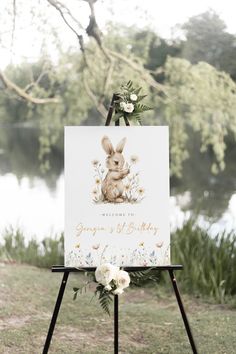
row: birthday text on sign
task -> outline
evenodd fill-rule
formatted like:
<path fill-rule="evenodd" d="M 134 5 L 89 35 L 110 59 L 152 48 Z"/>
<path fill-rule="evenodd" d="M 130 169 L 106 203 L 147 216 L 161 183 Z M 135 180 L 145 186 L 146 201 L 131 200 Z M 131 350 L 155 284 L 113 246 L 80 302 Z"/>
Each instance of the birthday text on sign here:
<path fill-rule="evenodd" d="M 143 222 L 139 223 L 131 222 L 124 222 L 120 223 L 117 223 L 114 227 L 113 225 L 109 226 L 89 226 L 82 224 L 84 223 L 79 223 L 76 228 L 76 232 L 78 237 L 83 235 L 85 234 L 89 234 L 95 236 L 100 233 L 118 234 L 130 235 L 138 233 L 141 234 L 150 234 L 154 236 L 158 235 L 159 228 L 155 225 L 150 222 Z"/>

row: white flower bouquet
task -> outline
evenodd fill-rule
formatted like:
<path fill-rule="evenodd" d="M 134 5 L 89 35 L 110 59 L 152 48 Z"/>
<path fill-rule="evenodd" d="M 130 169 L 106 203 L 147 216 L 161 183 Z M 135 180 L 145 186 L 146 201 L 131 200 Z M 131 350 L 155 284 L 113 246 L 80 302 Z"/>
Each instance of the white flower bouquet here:
<path fill-rule="evenodd" d="M 112 296 L 115 295 L 121 295 L 127 287 L 131 284 L 138 286 L 140 286 L 142 282 L 146 282 L 148 280 L 157 280 L 156 275 L 152 273 L 152 268 L 148 268 L 147 270 L 134 272 L 129 273 L 122 269 L 117 266 L 113 265 L 109 263 L 104 263 L 96 268 L 95 272 L 85 272 L 85 274 L 89 279 L 80 287 L 74 287 L 74 300 L 76 299 L 78 294 L 83 292 L 88 287 L 90 283 L 96 283 L 95 296 L 97 296 L 101 306 L 106 313 L 110 315 L 110 305 L 113 299 Z"/>
<path fill-rule="evenodd" d="M 121 91 L 116 94 L 118 98 L 115 102 L 115 114 L 113 119 L 116 121 L 117 120 L 123 117 L 125 119 L 140 123 L 141 125 L 141 113 L 150 110 L 152 110 L 152 108 L 146 105 L 139 103 L 148 95 L 140 95 L 142 88 L 134 88 L 133 85 L 132 81 L 127 81 L 129 82 L 125 85 L 121 85 Z"/>

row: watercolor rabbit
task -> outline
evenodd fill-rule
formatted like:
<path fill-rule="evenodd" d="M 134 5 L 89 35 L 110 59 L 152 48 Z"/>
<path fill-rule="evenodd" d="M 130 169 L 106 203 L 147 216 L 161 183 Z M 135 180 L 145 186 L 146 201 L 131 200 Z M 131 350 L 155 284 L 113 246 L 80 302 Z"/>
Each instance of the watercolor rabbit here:
<path fill-rule="evenodd" d="M 124 185 L 122 180 L 131 172 L 127 166 L 124 166 L 125 162 L 124 158 L 122 154 L 126 140 L 124 137 L 118 144 L 115 151 L 112 144 L 110 140 L 107 136 L 103 136 L 101 143 L 103 148 L 108 156 L 107 155 L 106 164 L 108 170 L 107 174 L 102 183 L 102 192 L 104 200 L 115 203 L 122 203 L 125 199 L 123 195 L 124 189 Z"/>

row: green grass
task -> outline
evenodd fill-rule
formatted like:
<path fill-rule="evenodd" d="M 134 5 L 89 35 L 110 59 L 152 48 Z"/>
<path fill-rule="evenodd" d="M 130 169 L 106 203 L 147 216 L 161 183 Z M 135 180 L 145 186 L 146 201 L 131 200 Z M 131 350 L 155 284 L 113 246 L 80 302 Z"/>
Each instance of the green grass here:
<path fill-rule="evenodd" d="M 223 233 L 218 235 L 214 238 L 210 237 L 208 232 L 195 225 L 193 221 L 190 220 L 172 236 L 172 259 L 173 263 L 184 265 L 185 272 L 181 272 L 180 279 L 182 287 L 186 292 L 198 295 L 205 295 L 210 296 L 220 303 L 223 303 L 227 300 L 235 301 L 236 293 L 236 234 L 230 233 L 229 234 Z"/>
<path fill-rule="evenodd" d="M 19 353 L 24 354 L 41 354 L 62 275 L 53 273 L 48 270 L 25 265 L 10 264 L 0 264 L 0 284 L 1 288 L 0 299 L 0 353 L 7 354 Z M 124 354 L 189 354 L 191 351 L 178 308 L 169 284 L 169 288 L 165 290 L 161 287 L 132 289 L 127 289 L 126 293 L 120 297 L 120 353 Z M 50 353 L 67 354 L 81 353 L 86 354 L 113 353 L 113 319 L 104 314 L 95 299 L 91 302 L 92 292 L 80 296 L 74 302 L 72 288 L 81 282 L 81 275 L 72 274 L 69 279 L 50 350 Z M 227 305 L 209 304 L 196 297 L 183 296 L 186 309 L 198 347 L 200 354 L 231 354 L 235 353 L 236 341 L 235 331 L 236 325 L 236 312 Z"/>
<path fill-rule="evenodd" d="M 19 263 L 24 263 L 40 267 L 49 268 L 54 264 L 64 264 L 64 238 L 62 234 L 57 237 L 53 238 L 47 237 L 41 242 L 39 242 L 34 238 L 30 240 L 27 245 L 23 232 L 19 228 L 15 229 L 11 227 L 6 228 L 2 236 L 3 241 L 0 245 L 0 260 L 10 262 L 15 261 Z"/>

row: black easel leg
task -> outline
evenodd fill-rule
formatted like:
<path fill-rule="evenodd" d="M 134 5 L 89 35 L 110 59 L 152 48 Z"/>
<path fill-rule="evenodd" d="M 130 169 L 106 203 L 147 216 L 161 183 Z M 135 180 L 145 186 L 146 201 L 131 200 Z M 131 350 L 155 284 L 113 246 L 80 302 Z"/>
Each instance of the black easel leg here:
<path fill-rule="evenodd" d="M 118 319 L 118 313 L 119 307 L 118 309 L 119 301 L 118 295 L 115 295 L 114 298 L 114 354 L 118 354 L 119 350 L 119 336 Z"/>
<path fill-rule="evenodd" d="M 47 337 L 45 343 L 43 351 L 43 354 L 47 354 L 49 349 L 50 344 L 57 318 L 60 308 L 63 297 L 69 274 L 69 273 L 70 272 L 66 271 L 63 276 L 57 299 L 51 321 L 48 331 Z"/>
<path fill-rule="evenodd" d="M 188 337 L 192 350 L 194 354 L 198 354 L 197 350 L 193 337 L 191 330 L 184 307 L 182 301 L 178 288 L 176 279 L 172 270 L 169 270 L 169 273 L 174 290 L 175 294 L 178 304 L 182 317 L 185 327 Z"/>

